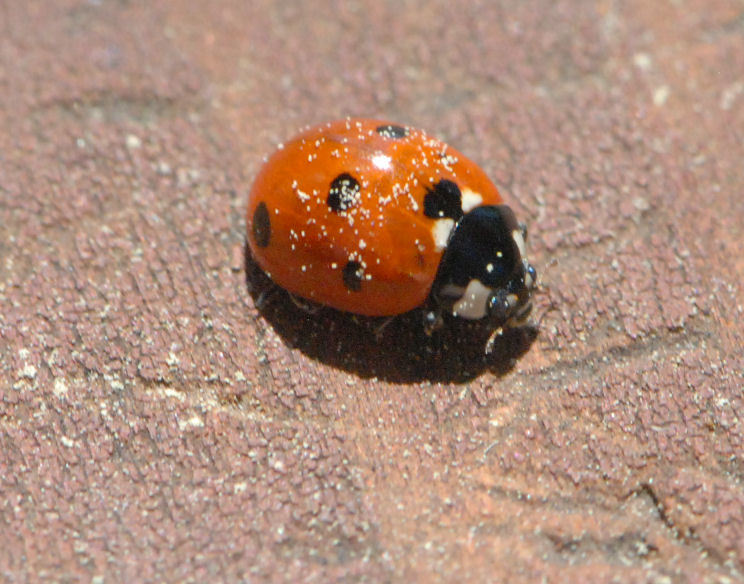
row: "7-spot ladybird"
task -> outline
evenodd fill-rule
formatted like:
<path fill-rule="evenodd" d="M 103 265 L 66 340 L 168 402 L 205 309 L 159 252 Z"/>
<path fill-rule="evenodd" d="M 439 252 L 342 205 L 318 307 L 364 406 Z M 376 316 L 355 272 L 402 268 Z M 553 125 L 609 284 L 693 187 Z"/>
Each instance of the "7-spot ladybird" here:
<path fill-rule="evenodd" d="M 531 296 L 536 284 L 536 272 L 525 257 L 525 231 L 484 171 L 458 151 L 421 130 L 377 120 L 345 119 L 310 128 L 279 148 L 261 169 L 250 192 L 247 211 L 248 241 L 252 255 L 271 280 L 294 295 L 344 311 L 367 316 L 393 316 L 423 305 L 427 328 L 436 328 L 444 312 L 469 320 L 483 320 L 493 328 L 524 325 L 531 309 Z"/>

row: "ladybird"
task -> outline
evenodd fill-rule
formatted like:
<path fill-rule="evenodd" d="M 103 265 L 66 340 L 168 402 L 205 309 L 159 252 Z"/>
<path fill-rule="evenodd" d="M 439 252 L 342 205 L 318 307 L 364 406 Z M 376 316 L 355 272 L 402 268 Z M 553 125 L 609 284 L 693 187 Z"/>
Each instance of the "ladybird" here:
<path fill-rule="evenodd" d="M 481 168 L 458 151 L 421 130 L 384 121 L 365 119 L 344 119 L 312 127 L 280 147 L 262 167 L 250 191 L 247 210 L 248 242 L 253 258 L 272 281 L 296 296 L 343 311 L 368 316 L 395 316 L 423 305 L 426 327 L 436 328 L 446 313 L 465 319 L 482 321 L 495 328 L 524 325 L 531 309 L 531 296 L 537 282 L 536 272 L 525 256 L 526 230 Z"/>

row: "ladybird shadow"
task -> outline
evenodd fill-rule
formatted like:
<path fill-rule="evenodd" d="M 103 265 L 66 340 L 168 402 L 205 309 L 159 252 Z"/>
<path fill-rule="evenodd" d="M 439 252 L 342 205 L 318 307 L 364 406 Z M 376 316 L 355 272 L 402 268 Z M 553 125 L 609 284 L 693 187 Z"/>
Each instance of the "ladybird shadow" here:
<path fill-rule="evenodd" d="M 358 316 L 313 304 L 303 308 L 290 295 L 270 281 L 253 259 L 246 244 L 245 249 L 246 284 L 259 313 L 288 346 L 299 350 L 312 359 L 365 378 L 374 378 L 397 383 L 412 383 L 422 381 L 464 383 L 487 371 L 500 376 L 511 370 L 518 358 L 528 350 L 537 337 L 537 327 L 527 326 L 508 330 L 493 339 L 488 354 L 485 349 L 492 332 L 488 327 L 460 319 L 449 318 L 441 329 L 429 336 L 424 331 L 422 310 L 415 310 L 391 319 Z"/>

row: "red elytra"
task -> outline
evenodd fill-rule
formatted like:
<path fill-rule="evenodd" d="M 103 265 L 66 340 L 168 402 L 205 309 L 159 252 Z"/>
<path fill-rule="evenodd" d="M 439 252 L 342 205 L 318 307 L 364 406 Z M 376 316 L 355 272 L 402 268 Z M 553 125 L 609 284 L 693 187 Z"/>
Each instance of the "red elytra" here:
<path fill-rule="evenodd" d="M 410 311 L 436 295 L 436 303 L 446 305 L 454 314 L 468 318 L 490 317 L 505 321 L 526 309 L 535 280 L 534 269 L 524 259 L 523 233 L 493 183 L 476 164 L 450 146 L 420 130 L 379 120 L 347 119 L 322 124 L 305 131 L 279 148 L 260 170 L 249 195 L 247 213 L 248 241 L 253 258 L 274 282 L 294 295 L 341 310 L 368 316 L 390 316 Z M 501 303 L 500 310 L 494 317 L 489 306 Z M 452 242 L 457 242 L 455 251 L 446 251 Z M 450 255 L 447 267 L 441 262 Z"/>

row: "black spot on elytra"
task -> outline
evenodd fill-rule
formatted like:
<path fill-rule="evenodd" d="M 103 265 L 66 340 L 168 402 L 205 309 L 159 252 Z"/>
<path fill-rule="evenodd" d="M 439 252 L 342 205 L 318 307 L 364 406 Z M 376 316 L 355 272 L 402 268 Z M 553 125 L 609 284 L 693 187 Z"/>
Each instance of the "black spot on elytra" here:
<path fill-rule="evenodd" d="M 399 139 L 408 136 L 408 131 L 405 127 L 397 125 L 389 124 L 387 125 L 381 125 L 376 128 L 377 133 L 386 138 L 395 139 Z"/>
<path fill-rule="evenodd" d="M 361 290 L 361 263 L 354 261 L 349 261 L 343 269 L 343 281 L 346 288 L 352 291 L 357 292 Z"/>
<path fill-rule="evenodd" d="M 257 246 L 263 248 L 268 246 L 271 238 L 271 224 L 269 212 L 265 202 L 260 202 L 254 212 L 252 224 L 252 229 L 254 240 Z"/>
<path fill-rule="evenodd" d="M 329 192 L 327 199 L 327 204 L 332 211 L 338 213 L 346 210 L 359 203 L 360 199 L 360 184 L 354 177 L 347 173 L 342 173 L 335 178 L 330 185 Z"/>
<path fill-rule="evenodd" d="M 462 197 L 461 192 L 457 184 L 452 181 L 446 179 L 442 179 L 431 188 L 427 188 L 427 193 L 424 199 L 424 212 L 425 216 L 435 219 L 448 218 L 458 221 L 463 215 L 462 204 Z"/>

